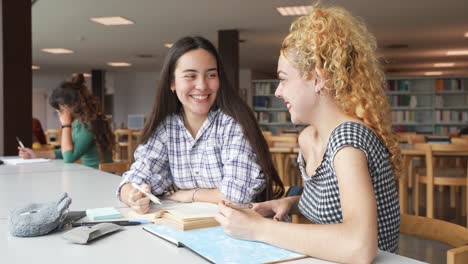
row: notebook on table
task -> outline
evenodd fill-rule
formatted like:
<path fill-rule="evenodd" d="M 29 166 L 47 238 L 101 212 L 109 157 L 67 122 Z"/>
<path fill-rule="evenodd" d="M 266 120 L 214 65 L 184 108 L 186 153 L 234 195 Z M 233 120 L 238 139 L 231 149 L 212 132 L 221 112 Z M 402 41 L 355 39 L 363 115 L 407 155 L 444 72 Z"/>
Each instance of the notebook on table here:
<path fill-rule="evenodd" d="M 41 163 L 48 162 L 52 161 L 50 159 L 38 158 L 32 159 L 14 158 L 9 158 L 7 159 L 3 159 L 3 162 L 10 165 L 30 164 L 37 163 Z"/>
<path fill-rule="evenodd" d="M 161 205 L 157 205 L 152 209 L 150 213 L 144 214 L 139 214 L 131 210 L 127 215 L 127 218 L 131 220 L 134 219 L 145 219 L 156 224 L 161 224 L 170 226 L 179 230 L 190 230 L 220 225 L 214 218 L 218 211 L 218 206 L 214 204 L 201 202 L 189 203 L 164 203 Z"/>
<path fill-rule="evenodd" d="M 233 238 L 225 234 L 221 227 L 211 227 L 187 231 L 183 231 L 162 225 L 146 225 L 143 229 L 159 237 L 180 247 L 185 247 L 212 263 L 274 263 L 282 261 L 288 261 L 307 257 L 305 255 L 290 251 L 260 242 L 241 240 Z"/>

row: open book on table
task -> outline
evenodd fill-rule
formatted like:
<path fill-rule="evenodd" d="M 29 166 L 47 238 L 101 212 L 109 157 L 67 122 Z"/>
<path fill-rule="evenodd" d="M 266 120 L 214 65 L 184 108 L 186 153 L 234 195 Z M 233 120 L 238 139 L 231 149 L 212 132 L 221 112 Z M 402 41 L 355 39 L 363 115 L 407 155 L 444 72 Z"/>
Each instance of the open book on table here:
<path fill-rule="evenodd" d="M 219 224 L 214 218 L 218 211 L 218 206 L 214 204 L 201 202 L 189 203 L 181 203 L 162 201 L 162 205 L 152 205 L 152 208 L 148 214 L 139 214 L 131 210 L 127 215 L 127 218 L 131 220 L 134 219 L 145 219 L 156 224 L 168 225 L 180 230 L 189 230 L 207 227 L 217 226 Z"/>
<path fill-rule="evenodd" d="M 145 225 L 143 229 L 159 237 L 180 247 L 185 247 L 207 260 L 213 263 L 275 263 L 298 259 L 307 257 L 304 255 L 259 242 L 235 239 L 225 234 L 221 227 L 212 227 L 186 231 L 181 231 L 162 225 Z"/>

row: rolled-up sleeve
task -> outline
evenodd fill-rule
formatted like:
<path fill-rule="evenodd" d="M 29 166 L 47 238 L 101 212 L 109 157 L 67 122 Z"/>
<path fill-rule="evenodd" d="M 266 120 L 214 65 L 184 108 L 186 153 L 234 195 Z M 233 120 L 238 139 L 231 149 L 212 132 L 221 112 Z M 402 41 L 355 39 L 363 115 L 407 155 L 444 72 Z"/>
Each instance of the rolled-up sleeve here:
<path fill-rule="evenodd" d="M 135 151 L 135 161 L 132 165 L 129 171 L 125 172 L 122 177 L 122 180 L 117 191 L 117 195 L 120 199 L 120 191 L 122 186 L 127 183 L 148 184 L 151 186 L 151 190 L 153 194 L 158 195 L 164 193 L 167 188 L 172 185 L 173 181 L 169 165 L 168 153 L 166 148 L 167 140 L 165 130 L 162 124 L 153 134 L 145 144 L 140 144 Z"/>
<path fill-rule="evenodd" d="M 223 166 L 223 177 L 220 189 L 223 195 L 230 201 L 238 203 L 247 203 L 253 201 L 256 197 L 265 187 L 265 177 L 261 167 L 257 162 L 256 154 L 245 136 L 241 126 L 235 120 L 231 119 L 224 126 L 223 136 L 224 142 L 222 146 L 221 154 Z"/>

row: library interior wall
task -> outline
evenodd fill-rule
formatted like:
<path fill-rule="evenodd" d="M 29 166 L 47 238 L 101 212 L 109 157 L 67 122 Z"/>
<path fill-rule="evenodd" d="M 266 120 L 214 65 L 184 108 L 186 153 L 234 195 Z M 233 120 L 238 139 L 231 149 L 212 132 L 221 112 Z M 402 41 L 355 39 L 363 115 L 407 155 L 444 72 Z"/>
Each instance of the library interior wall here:
<path fill-rule="evenodd" d="M 159 72 L 128 72 L 124 73 L 112 72 L 106 72 L 106 87 L 109 85 L 113 91 L 114 96 L 113 122 L 115 128 L 123 127 L 127 127 L 127 118 L 129 114 L 143 114 L 148 117 L 150 115 L 156 93 L 156 88 L 159 77 Z M 33 71 L 33 116 L 40 120 L 44 129 L 54 129 L 59 127 L 59 122 L 54 110 L 48 105 L 48 97 L 52 90 L 56 87 L 63 81 L 70 78 L 70 74 L 66 73 L 42 73 L 39 71 Z M 250 101 L 253 94 L 251 87 L 251 69 L 240 69 L 240 82 L 241 89 L 246 89 L 247 97 Z M 90 87 L 90 80 L 86 78 L 86 85 Z"/>

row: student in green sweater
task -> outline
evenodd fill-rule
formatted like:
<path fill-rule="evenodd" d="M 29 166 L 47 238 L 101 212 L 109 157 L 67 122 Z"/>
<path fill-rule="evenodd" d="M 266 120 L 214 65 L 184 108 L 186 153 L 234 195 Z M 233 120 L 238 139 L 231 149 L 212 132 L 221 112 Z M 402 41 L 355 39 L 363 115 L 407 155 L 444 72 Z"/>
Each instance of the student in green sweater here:
<path fill-rule="evenodd" d="M 112 162 L 112 151 L 114 143 L 114 135 L 111 130 L 109 123 L 98 102 L 84 84 L 84 75 L 78 74 L 73 77 L 71 81 L 62 83 L 59 87 L 55 89 L 49 99 L 50 105 L 57 110 L 62 129 L 61 138 L 61 148 L 53 151 L 34 151 L 28 148 L 19 148 L 19 155 L 25 159 L 32 158 L 49 158 L 62 159 L 67 163 L 71 163 L 81 159 L 81 164 L 98 169 L 99 163 Z"/>

